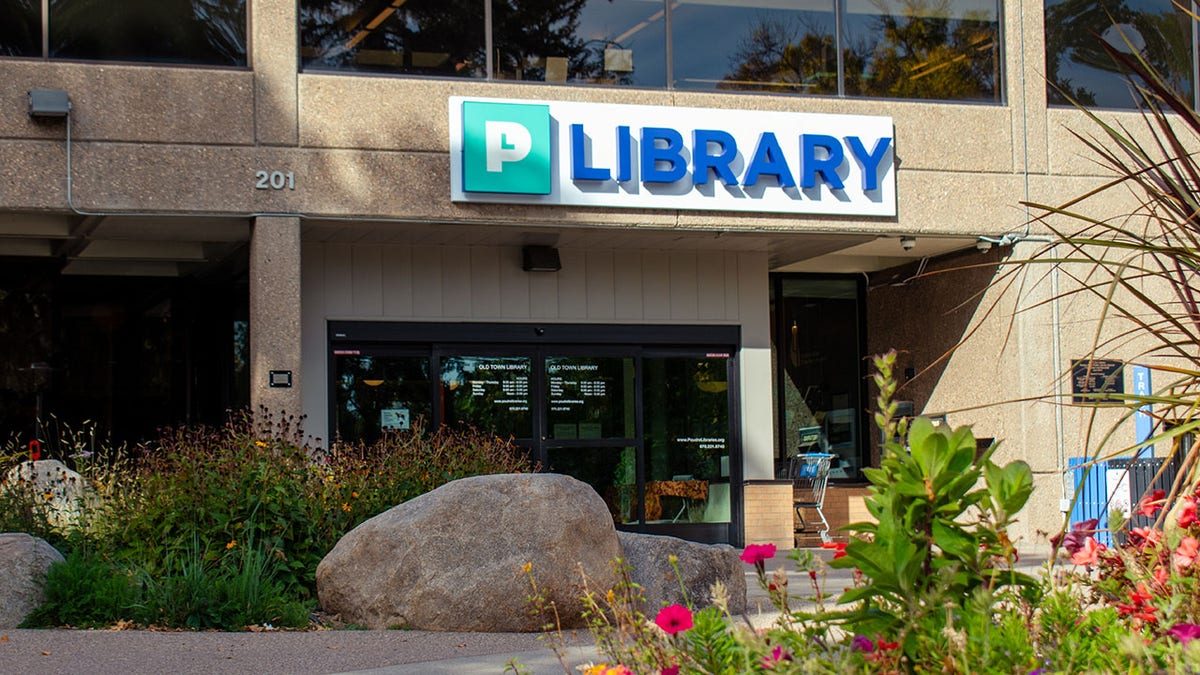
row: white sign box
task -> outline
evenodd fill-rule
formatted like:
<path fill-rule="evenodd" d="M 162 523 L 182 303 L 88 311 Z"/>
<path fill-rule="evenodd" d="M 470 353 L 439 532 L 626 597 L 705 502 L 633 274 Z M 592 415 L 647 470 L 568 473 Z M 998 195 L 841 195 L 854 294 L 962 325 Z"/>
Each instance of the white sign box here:
<path fill-rule="evenodd" d="M 889 217 L 896 215 L 896 196 L 893 123 L 890 117 L 451 97 L 449 103 L 452 201 L 560 205 L 620 208 L 716 210 Z"/>

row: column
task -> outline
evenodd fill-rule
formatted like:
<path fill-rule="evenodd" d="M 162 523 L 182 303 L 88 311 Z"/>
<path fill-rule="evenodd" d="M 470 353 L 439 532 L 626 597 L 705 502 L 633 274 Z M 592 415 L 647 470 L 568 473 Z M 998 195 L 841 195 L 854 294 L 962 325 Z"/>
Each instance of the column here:
<path fill-rule="evenodd" d="M 298 60 L 297 56 L 298 34 L 298 3 L 293 0 L 257 0 L 249 3 L 251 32 L 251 64 L 254 70 L 256 140 L 260 145 L 293 146 L 298 144 Z"/>
<path fill-rule="evenodd" d="M 250 366 L 250 399 L 252 409 L 256 415 L 264 408 L 274 414 L 301 415 L 301 277 L 300 220 L 296 217 L 260 217 L 255 219 L 250 246 L 249 278 Z"/>

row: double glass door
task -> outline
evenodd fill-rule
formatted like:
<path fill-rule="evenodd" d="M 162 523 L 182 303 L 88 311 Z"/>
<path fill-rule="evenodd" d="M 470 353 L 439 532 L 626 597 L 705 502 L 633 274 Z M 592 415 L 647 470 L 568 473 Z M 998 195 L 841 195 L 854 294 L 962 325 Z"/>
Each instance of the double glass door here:
<path fill-rule="evenodd" d="M 592 485 L 605 502 L 616 524 L 629 529 L 664 531 L 702 541 L 728 541 L 734 496 L 730 489 L 740 460 L 732 457 L 731 381 L 735 364 L 729 348 L 661 347 L 638 345 L 513 345 L 501 347 L 465 344 L 338 344 L 331 350 L 333 438 L 370 441 L 393 429 L 408 429 L 419 415 L 434 425 L 468 424 L 511 439 L 547 470 L 570 475 Z"/>

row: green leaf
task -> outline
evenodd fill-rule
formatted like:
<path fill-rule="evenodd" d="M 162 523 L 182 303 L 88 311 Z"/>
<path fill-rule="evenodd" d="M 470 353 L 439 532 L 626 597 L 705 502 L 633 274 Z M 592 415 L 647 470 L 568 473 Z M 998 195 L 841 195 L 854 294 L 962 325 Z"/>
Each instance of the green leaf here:
<path fill-rule="evenodd" d="M 968 534 L 956 525 L 945 523 L 939 520 L 933 523 L 932 530 L 934 543 L 946 554 L 950 555 L 962 561 L 973 560 L 978 549 L 978 543 L 975 538 Z"/>

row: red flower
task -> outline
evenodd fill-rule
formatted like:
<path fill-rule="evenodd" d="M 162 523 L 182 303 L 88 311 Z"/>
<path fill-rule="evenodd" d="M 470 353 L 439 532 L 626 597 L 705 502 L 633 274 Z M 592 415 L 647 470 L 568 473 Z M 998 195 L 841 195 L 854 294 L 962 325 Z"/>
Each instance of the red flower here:
<path fill-rule="evenodd" d="M 740 557 L 742 561 L 749 564 L 760 565 L 764 563 L 775 555 L 777 547 L 773 544 L 751 544 L 745 548 Z"/>
<path fill-rule="evenodd" d="M 877 645 L 879 650 L 884 651 L 896 649 L 899 647 L 899 642 L 887 642 L 881 638 L 877 640 Z"/>
<path fill-rule="evenodd" d="M 692 612 L 688 609 L 678 604 L 672 604 L 661 609 L 655 619 L 655 623 L 670 636 L 691 629 L 693 625 Z"/>
<path fill-rule="evenodd" d="M 680 669 L 680 665 L 672 665 L 661 669 L 660 675 L 679 675 Z"/>
<path fill-rule="evenodd" d="M 1087 537 L 1095 532 L 1100 519 L 1094 518 L 1073 524 L 1070 532 L 1064 535 L 1056 535 L 1050 539 L 1052 544 L 1056 549 L 1061 545 L 1069 554 L 1073 555 L 1079 551 L 1083 546 Z"/>
<path fill-rule="evenodd" d="M 833 558 L 835 560 L 846 556 L 846 551 L 847 543 L 843 542 L 821 542 L 821 548 L 835 551 Z"/>
<path fill-rule="evenodd" d="M 1178 515 L 1178 525 L 1182 528 L 1186 528 L 1195 523 L 1198 522 L 1196 498 L 1193 496 L 1184 497 L 1184 503 Z"/>
<path fill-rule="evenodd" d="M 1184 538 L 1180 543 L 1179 547 L 1175 550 L 1172 559 L 1174 566 L 1178 569 L 1183 569 L 1192 565 L 1200 553 L 1200 540 L 1194 537 L 1188 537 Z"/>
<path fill-rule="evenodd" d="M 1137 514 L 1148 517 L 1153 517 L 1163 506 L 1165 502 L 1166 494 L 1163 489 L 1155 489 L 1152 493 L 1143 496 L 1137 507 Z"/>
<path fill-rule="evenodd" d="M 1106 545 L 1097 543 L 1093 537 L 1088 536 L 1084 542 L 1082 547 L 1072 555 L 1071 560 L 1073 564 L 1083 566 L 1089 566 L 1098 563 L 1099 553 L 1107 549 Z"/>

